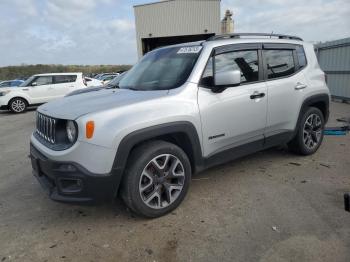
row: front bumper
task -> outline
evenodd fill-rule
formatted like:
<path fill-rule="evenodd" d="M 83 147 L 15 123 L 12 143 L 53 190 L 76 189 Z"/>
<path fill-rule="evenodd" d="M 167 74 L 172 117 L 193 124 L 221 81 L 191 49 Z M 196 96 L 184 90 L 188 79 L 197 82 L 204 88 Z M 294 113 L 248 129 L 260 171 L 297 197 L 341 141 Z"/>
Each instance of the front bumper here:
<path fill-rule="evenodd" d="M 7 101 L 4 101 L 6 100 L 2 97 L 0 97 L 0 110 L 7 110 L 8 109 L 8 105 Z"/>
<path fill-rule="evenodd" d="M 94 203 L 109 202 L 114 200 L 117 194 L 122 175 L 122 170 L 112 169 L 111 173 L 103 175 L 91 173 L 77 163 L 52 161 L 42 154 L 31 144 L 30 147 L 30 156 L 34 175 L 43 187 L 48 193 L 50 198 L 56 201 L 74 203 Z"/>

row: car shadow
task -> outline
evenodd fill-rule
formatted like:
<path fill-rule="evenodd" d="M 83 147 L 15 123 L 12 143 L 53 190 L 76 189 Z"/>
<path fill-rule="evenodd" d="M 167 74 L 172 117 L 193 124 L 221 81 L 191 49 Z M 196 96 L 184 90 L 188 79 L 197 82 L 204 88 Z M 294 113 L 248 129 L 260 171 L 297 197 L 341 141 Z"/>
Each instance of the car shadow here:
<path fill-rule="evenodd" d="M 37 108 L 29 108 L 26 110 L 27 111 L 19 114 L 13 113 L 11 111 L 7 110 L 0 110 L 0 116 L 2 115 L 6 116 L 13 115 L 20 115 L 28 113 L 26 112 L 31 112 L 36 111 Z"/>

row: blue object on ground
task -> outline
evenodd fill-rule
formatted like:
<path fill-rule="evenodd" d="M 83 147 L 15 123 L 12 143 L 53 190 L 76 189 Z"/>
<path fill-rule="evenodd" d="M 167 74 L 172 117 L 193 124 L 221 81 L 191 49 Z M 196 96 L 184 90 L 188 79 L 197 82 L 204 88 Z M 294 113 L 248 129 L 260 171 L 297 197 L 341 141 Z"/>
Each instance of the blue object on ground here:
<path fill-rule="evenodd" d="M 331 135 L 338 136 L 342 136 L 347 134 L 347 132 L 342 130 L 324 130 L 324 135 Z"/>
<path fill-rule="evenodd" d="M 342 136 L 348 134 L 346 133 L 350 131 L 350 125 L 344 125 L 346 126 L 330 127 L 326 127 L 324 131 L 324 135 L 329 135 Z"/>

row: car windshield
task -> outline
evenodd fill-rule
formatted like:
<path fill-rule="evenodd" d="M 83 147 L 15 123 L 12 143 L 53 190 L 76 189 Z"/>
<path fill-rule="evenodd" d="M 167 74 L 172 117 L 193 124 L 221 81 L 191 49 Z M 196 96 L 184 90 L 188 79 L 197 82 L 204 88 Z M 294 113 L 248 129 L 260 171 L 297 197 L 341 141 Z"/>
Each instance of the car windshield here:
<path fill-rule="evenodd" d="M 10 86 L 10 82 L 0 82 L 0 88 L 3 87 L 9 87 Z"/>
<path fill-rule="evenodd" d="M 166 90 L 178 87 L 185 83 L 193 69 L 202 48 L 201 46 L 189 46 L 187 47 L 173 47 L 161 49 L 151 52 L 144 56 L 141 61 L 132 68 L 119 83 L 119 87 L 122 89 L 128 89 L 144 91 L 155 90 Z"/>
<path fill-rule="evenodd" d="M 30 77 L 20 85 L 18 86 L 23 87 L 29 86 L 28 85 L 35 77 L 36 76 L 32 76 Z"/>

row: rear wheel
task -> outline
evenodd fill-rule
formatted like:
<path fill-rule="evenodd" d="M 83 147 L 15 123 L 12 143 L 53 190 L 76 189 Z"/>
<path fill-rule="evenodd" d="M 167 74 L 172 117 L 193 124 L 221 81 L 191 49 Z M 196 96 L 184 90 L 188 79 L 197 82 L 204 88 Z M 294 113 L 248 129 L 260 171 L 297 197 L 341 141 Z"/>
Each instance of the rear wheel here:
<path fill-rule="evenodd" d="M 20 98 L 13 98 L 9 103 L 9 108 L 11 112 L 16 113 L 21 113 L 25 112 L 27 107 L 27 103 L 24 99 Z"/>
<path fill-rule="evenodd" d="M 324 117 L 322 113 L 319 109 L 314 107 L 310 107 L 303 115 L 298 128 L 297 133 L 295 137 L 288 145 L 291 150 L 296 153 L 303 155 L 308 155 L 312 154 L 316 152 L 320 146 L 323 140 L 324 122 Z"/>
<path fill-rule="evenodd" d="M 125 172 L 121 192 L 122 198 L 126 204 L 133 212 L 146 217 L 158 217 L 167 214 L 176 208 L 182 201 L 187 193 L 191 177 L 191 168 L 189 160 L 187 156 L 182 149 L 175 145 L 164 141 L 153 141 L 144 144 L 134 150 L 131 155 Z"/>

